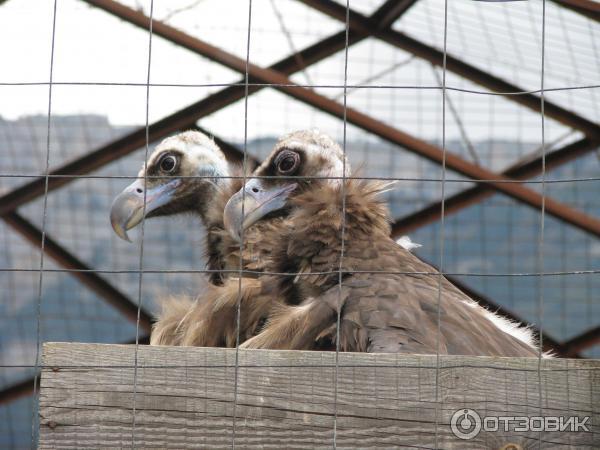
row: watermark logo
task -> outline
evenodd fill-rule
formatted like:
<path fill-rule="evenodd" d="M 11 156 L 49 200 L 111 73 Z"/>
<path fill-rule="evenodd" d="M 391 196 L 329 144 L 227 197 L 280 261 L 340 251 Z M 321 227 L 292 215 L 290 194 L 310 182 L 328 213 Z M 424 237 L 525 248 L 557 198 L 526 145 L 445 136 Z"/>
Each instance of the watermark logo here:
<path fill-rule="evenodd" d="M 462 409 L 456 411 L 452 416 L 450 424 L 453 434 L 460 439 L 467 440 L 471 439 L 477 436 L 481 430 L 482 425 L 481 418 L 477 412 L 471 409 Z"/>
<path fill-rule="evenodd" d="M 469 409 L 460 409 L 455 412 L 451 418 L 450 425 L 452 433 L 459 439 L 467 440 L 475 438 L 482 430 L 488 432 L 504 431 L 505 432 L 538 432 L 542 431 L 549 432 L 589 432 L 588 423 L 591 417 L 563 417 L 551 416 L 547 417 L 537 416 L 528 417 L 524 416 L 486 416 L 482 418 L 475 410 Z"/>

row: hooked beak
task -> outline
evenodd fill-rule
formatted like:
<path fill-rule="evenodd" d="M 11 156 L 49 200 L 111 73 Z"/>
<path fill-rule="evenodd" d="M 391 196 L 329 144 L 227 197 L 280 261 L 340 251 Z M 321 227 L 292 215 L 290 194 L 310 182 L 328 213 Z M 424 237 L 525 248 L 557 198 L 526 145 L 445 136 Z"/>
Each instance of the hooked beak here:
<path fill-rule="evenodd" d="M 225 207 L 224 214 L 224 224 L 225 228 L 233 238 L 240 242 L 242 231 L 248 228 L 270 212 L 283 208 L 290 193 L 297 187 L 297 183 L 290 183 L 283 186 L 277 186 L 266 189 L 261 180 L 253 179 L 246 183 L 244 187 L 230 198 Z"/>
<path fill-rule="evenodd" d="M 145 195 L 146 205 L 144 209 L 144 179 L 137 179 L 120 193 L 114 200 L 111 208 L 110 217 L 111 224 L 116 234 L 121 238 L 131 242 L 126 231 L 139 224 L 148 213 L 170 202 L 176 189 L 181 183 L 181 179 L 175 179 L 161 185 L 148 189 Z"/>

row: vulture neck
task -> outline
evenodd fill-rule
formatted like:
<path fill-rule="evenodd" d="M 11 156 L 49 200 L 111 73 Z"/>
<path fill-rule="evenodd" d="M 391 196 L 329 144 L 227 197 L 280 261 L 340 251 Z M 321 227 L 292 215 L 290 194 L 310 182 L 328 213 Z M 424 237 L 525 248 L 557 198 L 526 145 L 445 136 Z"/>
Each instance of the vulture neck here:
<path fill-rule="evenodd" d="M 376 182 L 365 180 L 348 180 L 343 184 L 332 185 L 328 184 L 315 187 L 299 195 L 292 200 L 292 211 L 289 217 L 292 227 L 290 234 L 304 237 L 309 241 L 324 242 L 324 238 L 335 247 L 341 246 L 342 236 L 342 228 L 344 228 L 344 241 L 355 238 L 366 239 L 381 234 L 390 236 L 390 225 L 388 208 L 381 195 L 389 189 L 389 183 Z"/>
<path fill-rule="evenodd" d="M 348 180 L 343 184 L 328 184 L 312 187 L 291 200 L 292 210 L 288 217 L 285 238 L 276 240 L 280 244 L 274 258 L 274 271 L 291 273 L 334 272 L 318 275 L 299 275 L 291 284 L 289 278 L 281 280 L 280 287 L 290 303 L 297 303 L 304 297 L 329 288 L 339 282 L 339 275 L 334 271 L 339 269 L 342 252 L 342 228 L 344 237 L 343 249 L 346 256 L 368 243 L 383 239 L 390 240 L 390 229 L 389 212 L 381 194 L 390 188 L 390 184 L 363 180 Z M 361 270 L 352 263 L 356 259 L 343 257 L 342 266 L 344 270 Z"/>
<path fill-rule="evenodd" d="M 209 273 L 209 279 L 212 284 L 218 285 L 222 285 L 227 274 L 219 271 L 226 269 L 229 256 L 227 249 L 230 246 L 228 233 L 224 230 L 223 213 L 226 204 L 230 197 L 240 189 L 243 183 L 241 179 L 231 178 L 233 179 L 223 180 L 226 184 L 220 186 L 214 190 L 211 196 L 200 200 L 198 203 L 201 209 L 198 212 L 205 227 L 206 231 L 205 257 L 207 262 L 206 264 L 208 271 L 218 271 Z"/>

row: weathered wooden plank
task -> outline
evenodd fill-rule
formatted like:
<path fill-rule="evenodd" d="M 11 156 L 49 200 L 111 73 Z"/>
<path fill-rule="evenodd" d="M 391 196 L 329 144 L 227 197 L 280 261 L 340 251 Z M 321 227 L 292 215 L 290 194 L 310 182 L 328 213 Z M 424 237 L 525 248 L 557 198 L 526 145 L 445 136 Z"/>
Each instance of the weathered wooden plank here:
<path fill-rule="evenodd" d="M 387 354 L 339 354 L 337 406 L 335 402 L 335 353 L 325 352 L 239 350 L 235 442 L 239 448 L 332 448 L 334 435 L 338 448 L 499 448 L 511 442 L 526 448 L 590 448 L 600 448 L 600 361 L 559 359 L 538 361 L 534 358 L 446 357 Z M 87 448 L 128 447 L 147 448 L 226 448 L 232 444 L 236 353 L 233 349 L 140 346 L 134 396 L 135 346 L 115 345 L 50 343 L 45 345 L 40 398 L 40 448 Z M 460 440 L 452 434 L 450 423 L 454 412 L 465 409 L 473 409 L 481 416 L 567 416 L 588 417 L 589 432 L 528 432 L 502 431 L 482 431 L 471 440 Z M 133 425 L 135 396 L 135 432 Z"/>

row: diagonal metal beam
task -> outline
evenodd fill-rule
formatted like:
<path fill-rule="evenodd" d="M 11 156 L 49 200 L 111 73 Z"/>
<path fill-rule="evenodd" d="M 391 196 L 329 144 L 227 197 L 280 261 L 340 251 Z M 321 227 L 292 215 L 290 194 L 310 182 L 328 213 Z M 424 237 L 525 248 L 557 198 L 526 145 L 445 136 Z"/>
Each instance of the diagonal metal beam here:
<path fill-rule="evenodd" d="M 92 270 L 89 266 L 70 253 L 50 236 L 46 232 L 45 237 L 44 252 L 62 266 L 76 271 L 69 273 L 115 308 L 130 321 L 135 324 L 137 320 L 138 305 Z M 2 217 L 11 227 L 34 246 L 39 247 L 42 240 L 42 232 L 38 228 L 16 212 L 10 212 Z M 150 315 L 142 309 L 140 313 L 140 326 L 146 333 L 150 333 L 152 320 Z"/>
<path fill-rule="evenodd" d="M 7 404 L 17 400 L 23 397 L 31 395 L 33 391 L 34 377 L 24 380 L 20 382 L 14 384 L 0 391 L 0 405 Z"/>
<path fill-rule="evenodd" d="M 60 166 L 52 171 L 48 183 L 48 192 L 56 189 L 72 181 L 69 177 L 52 177 L 62 175 L 81 175 L 97 169 L 130 153 L 145 145 L 145 128 L 140 128 L 124 136 L 81 157 Z M 149 129 L 150 141 L 155 141 L 182 129 L 193 128 L 197 120 L 234 103 L 244 98 L 245 92 L 243 84 L 245 80 L 240 79 L 237 86 L 231 86 L 215 93 L 150 125 Z M 298 60 L 307 65 L 315 64 L 345 48 L 345 31 L 341 31 L 281 60 L 269 67 L 289 76 L 305 67 L 298 64 Z M 45 186 L 45 179 L 40 177 L 0 197 L 0 216 L 17 208 L 25 203 L 43 195 Z M 348 38 L 349 46 L 361 41 L 369 35 L 350 32 Z M 260 86 L 248 86 L 248 96 L 264 88 Z M 124 13 L 132 11 L 126 7 Z M 99 3 L 91 3 L 101 8 Z M 170 40 L 166 34 L 163 38 Z M 198 52 L 190 47 L 190 51 Z M 118 5 L 115 1 L 109 3 Z M 125 21 L 130 16 L 124 16 Z"/>
<path fill-rule="evenodd" d="M 377 29 L 384 29 L 392 26 L 394 22 L 409 10 L 418 0 L 388 0 L 374 12 L 370 19 L 377 24 Z"/>
<path fill-rule="evenodd" d="M 600 326 L 597 326 L 565 342 L 562 346 L 565 348 L 565 352 L 568 357 L 572 357 L 577 354 L 577 353 L 595 345 L 600 344 Z"/>
<path fill-rule="evenodd" d="M 283 74 L 270 68 L 263 68 L 253 64 L 247 64 L 245 60 L 163 23 L 153 21 L 153 33 L 209 58 L 239 73 L 248 73 L 252 80 L 267 84 L 291 97 L 340 119 L 346 118 L 347 122 L 434 162 L 457 172 L 474 180 L 484 180 L 496 190 L 537 209 L 541 209 L 543 204 L 547 213 L 587 232 L 600 236 L 600 220 L 547 197 L 545 199 L 538 193 L 508 178 L 464 160 L 459 156 L 408 134 L 351 108 L 346 108 L 341 104 L 311 90 L 298 86 Z M 99 7 L 145 30 L 150 27 L 150 17 L 112 0 L 83 0 Z"/>
<path fill-rule="evenodd" d="M 424 59 L 437 66 L 442 67 L 443 63 L 443 52 L 427 45 L 401 32 L 390 29 L 379 30 L 373 21 L 361 14 L 350 10 L 350 30 L 362 33 L 369 33 L 387 43 Z M 490 74 L 447 53 L 446 60 L 447 70 L 453 72 L 490 90 L 497 93 L 522 92 L 526 90 L 495 76 Z M 544 103 L 545 115 L 567 126 L 583 132 L 588 136 L 600 139 L 600 125 L 590 121 L 564 108 L 545 99 Z M 331 0 L 298 0 L 341 22 L 346 23 L 346 7 Z M 518 95 L 505 95 L 506 98 L 522 105 L 536 112 L 541 112 L 541 100 L 539 96 L 531 94 L 520 94 Z"/>
<path fill-rule="evenodd" d="M 591 19 L 596 21 L 600 21 L 600 2 L 591 0 L 551 0 L 555 3 L 563 7 L 571 10 L 587 17 Z"/>
<path fill-rule="evenodd" d="M 33 393 L 34 381 L 35 377 L 32 377 L 16 383 L 0 391 L 0 406 L 6 404 L 10 403 L 19 399 L 30 395 Z M 149 336 L 146 335 L 139 338 L 139 345 L 149 345 Z M 122 343 L 125 344 L 135 344 L 135 339 Z M 38 379 L 38 387 L 39 385 L 39 377 Z"/>
<path fill-rule="evenodd" d="M 418 228 L 437 221 L 441 219 L 441 201 L 436 201 L 415 212 L 396 220 L 392 225 L 392 235 L 396 237 L 410 232 Z M 465 208 L 478 203 L 494 194 L 494 190 L 486 184 L 480 184 L 470 188 L 466 189 L 445 199 L 444 204 L 445 217 L 460 211 Z M 564 147 L 546 154 L 546 170 L 548 171 L 588 153 L 600 147 L 600 142 L 585 138 Z M 503 175 L 517 180 L 526 180 L 537 175 L 542 172 L 542 156 L 534 158 L 527 157 L 502 172 Z"/>

